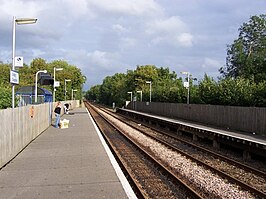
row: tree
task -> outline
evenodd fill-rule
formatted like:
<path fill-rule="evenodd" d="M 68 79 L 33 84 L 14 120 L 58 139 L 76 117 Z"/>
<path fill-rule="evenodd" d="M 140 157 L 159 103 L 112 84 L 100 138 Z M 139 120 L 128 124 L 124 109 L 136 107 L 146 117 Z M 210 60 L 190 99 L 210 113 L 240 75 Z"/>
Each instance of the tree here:
<path fill-rule="evenodd" d="M 52 61 L 51 63 L 46 63 L 45 59 L 39 58 L 33 59 L 29 66 L 25 64 L 23 67 L 17 69 L 19 73 L 19 84 L 15 88 L 16 90 L 23 86 L 31 86 L 35 85 L 35 76 L 38 70 L 46 70 L 53 76 L 54 67 L 61 68 L 65 69 L 59 73 L 61 74 L 56 77 L 56 81 L 60 81 L 60 87 L 57 88 L 56 100 L 64 101 L 64 79 L 71 79 L 71 83 L 67 84 L 67 99 L 71 99 L 72 88 L 73 89 L 77 90 L 76 95 L 76 99 L 82 99 L 82 87 L 86 80 L 86 77 L 82 75 L 81 70 L 77 67 L 69 64 L 65 61 L 59 60 Z M 11 64 L 6 64 L 0 63 L 0 70 L 1 68 L 0 77 L 0 93 L 1 97 L 0 102 L 0 108 L 4 108 L 11 107 L 12 97 L 12 93 L 10 81 L 10 72 Z M 41 86 L 53 92 L 53 84 L 48 86 Z"/>
<path fill-rule="evenodd" d="M 235 40 L 233 44 L 228 46 L 227 50 L 226 67 L 219 68 L 220 73 L 225 77 L 234 77 L 232 78 L 241 77 L 256 81 L 257 83 L 266 80 L 266 15 L 260 15 L 258 16 L 252 16 L 248 22 L 243 24 L 239 29 L 239 38 Z"/>
<path fill-rule="evenodd" d="M 254 82 L 247 79 L 238 77 L 239 78 L 235 79 L 227 78 L 218 83 L 218 99 L 216 103 L 224 105 L 243 106 L 254 106 L 254 91 L 256 86 Z"/>
<path fill-rule="evenodd" d="M 213 104 L 217 103 L 218 97 L 217 98 L 218 92 L 218 86 L 216 81 L 214 81 L 214 79 L 210 77 L 206 74 L 205 73 L 204 78 L 199 84 L 199 96 L 203 103 L 208 104 Z"/>
<path fill-rule="evenodd" d="M 12 89 L 7 87 L 4 87 L 0 86 L 0 94 L 1 98 L 0 103 L 0 109 L 5 109 L 12 106 Z"/>

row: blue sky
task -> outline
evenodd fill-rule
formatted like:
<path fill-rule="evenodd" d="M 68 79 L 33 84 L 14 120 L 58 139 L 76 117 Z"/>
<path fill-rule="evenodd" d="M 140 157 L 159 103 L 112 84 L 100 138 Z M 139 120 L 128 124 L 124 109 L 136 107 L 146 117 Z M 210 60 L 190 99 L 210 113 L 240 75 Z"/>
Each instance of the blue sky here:
<path fill-rule="evenodd" d="M 226 46 L 234 41 L 238 36 L 238 28 L 253 15 L 266 14 L 266 0 L 236 0 L 232 1 L 226 0 L 74 0 L 0 0 L 0 61 L 12 63 L 12 20 L 14 15 L 18 18 L 31 17 L 38 18 L 37 24 L 31 25 L 16 26 L 16 56 L 24 56 L 24 62 L 28 65 L 33 58 L 41 57 L 48 62 L 60 59 L 80 68 L 87 79 L 84 89 L 87 90 L 91 85 L 101 84 L 104 77 L 118 73 L 124 73 L 128 70 L 135 69 L 137 65 L 144 65 L 151 64 L 160 67 L 168 67 L 179 75 L 181 71 L 187 71 L 200 80 L 205 73 L 215 78 L 219 75 L 218 69 L 225 65 L 226 51 Z"/>

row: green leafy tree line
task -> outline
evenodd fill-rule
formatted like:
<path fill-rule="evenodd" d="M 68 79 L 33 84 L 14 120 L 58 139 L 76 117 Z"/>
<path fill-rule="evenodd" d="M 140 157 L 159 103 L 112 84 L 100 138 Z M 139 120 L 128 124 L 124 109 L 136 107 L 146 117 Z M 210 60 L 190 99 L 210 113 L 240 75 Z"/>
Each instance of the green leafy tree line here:
<path fill-rule="evenodd" d="M 64 88 L 65 79 L 70 79 L 71 81 L 66 84 L 66 99 L 71 99 L 71 94 L 72 89 L 78 90 L 75 93 L 75 99 L 82 99 L 82 87 L 86 80 L 86 78 L 78 67 L 69 64 L 65 61 L 61 60 L 57 60 L 47 63 L 45 59 L 39 58 L 33 59 L 29 66 L 25 64 L 23 67 L 17 69 L 19 74 L 19 85 L 16 85 L 15 88 L 17 90 L 23 86 L 35 86 L 35 77 L 36 73 L 40 70 L 47 70 L 53 79 L 54 68 L 63 68 L 63 71 L 56 71 L 56 81 L 60 81 L 60 86 L 56 88 L 56 101 L 60 100 L 61 101 L 65 99 L 65 95 Z M 10 82 L 10 73 L 11 65 L 9 64 L 0 63 L 1 72 L 0 75 L 0 93 L 1 97 L 0 100 L 0 109 L 8 108 L 12 106 L 12 94 Z M 53 84 L 48 86 L 40 86 L 45 88 L 53 93 Z"/>
<path fill-rule="evenodd" d="M 186 103 L 187 97 L 187 90 L 184 88 L 182 79 L 177 77 L 176 72 L 170 72 L 168 68 L 157 68 L 156 66 L 146 65 L 144 66 L 137 66 L 136 70 L 129 70 L 126 74 L 118 73 L 112 76 L 109 76 L 104 79 L 102 84 L 91 87 L 91 89 L 86 92 L 86 99 L 90 100 L 110 106 L 115 102 L 117 106 L 123 106 L 126 101 L 130 101 L 130 94 L 127 92 L 133 92 L 133 97 L 135 97 L 137 101 L 140 101 L 140 93 L 136 91 L 142 91 L 143 95 L 143 101 L 149 101 L 149 85 L 145 81 L 152 81 L 152 101 L 155 102 L 182 103 Z M 235 79 L 230 78 L 226 78 L 216 81 L 211 77 L 205 74 L 204 78 L 197 83 L 199 84 L 193 84 L 192 76 L 190 79 L 190 103 L 199 104 L 227 105 L 238 106 L 266 106 L 266 98 L 265 94 L 266 88 L 266 82 L 255 83 L 254 81 L 239 77 Z"/>
<path fill-rule="evenodd" d="M 193 85 L 193 77 L 189 77 L 190 83 L 190 103 L 212 104 L 221 105 L 248 106 L 266 106 L 266 15 L 261 15 L 257 16 L 252 16 L 247 23 L 244 23 L 239 29 L 239 37 L 232 44 L 227 46 L 226 66 L 219 68 L 221 76 L 217 82 L 206 74 L 203 79 L 199 81 L 197 85 Z M 127 92 L 133 92 L 133 94 L 139 101 L 139 95 L 137 91 L 143 91 L 143 101 L 149 101 L 149 86 L 145 81 L 152 81 L 152 101 L 159 102 L 186 103 L 187 91 L 183 86 L 182 79 L 177 77 L 176 72 L 170 72 L 168 67 L 164 67 L 158 68 L 152 65 L 147 65 L 143 66 L 139 66 L 134 70 L 129 70 L 126 74 L 120 73 L 105 78 L 102 84 L 94 86 L 86 93 L 86 99 L 93 100 L 110 106 L 114 101 L 118 106 L 122 106 L 126 100 L 130 100 L 130 96 Z"/>

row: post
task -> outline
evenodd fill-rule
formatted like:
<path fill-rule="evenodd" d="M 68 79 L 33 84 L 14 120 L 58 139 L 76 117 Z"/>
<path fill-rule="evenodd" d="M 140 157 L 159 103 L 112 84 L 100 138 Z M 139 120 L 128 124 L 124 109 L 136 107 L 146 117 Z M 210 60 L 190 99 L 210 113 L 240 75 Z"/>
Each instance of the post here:
<path fill-rule="evenodd" d="M 151 101 L 151 88 L 152 90 L 151 85 L 151 81 L 150 84 L 150 103 Z"/>
<path fill-rule="evenodd" d="M 54 74 L 53 79 L 54 77 L 54 81 L 53 90 L 54 88 L 53 93 L 53 102 L 55 102 L 55 70 L 56 70 L 54 66 Z"/>
<path fill-rule="evenodd" d="M 66 82 L 72 81 L 69 79 L 65 79 L 65 102 L 66 100 L 66 92 L 67 94 L 66 86 Z"/>
<path fill-rule="evenodd" d="M 131 95 L 131 102 L 132 100 L 132 96 L 133 92 L 126 92 Z"/>
<path fill-rule="evenodd" d="M 150 103 L 151 101 L 151 88 L 152 90 L 151 86 L 152 82 L 150 81 L 146 81 L 146 83 L 150 84 Z"/>
<path fill-rule="evenodd" d="M 13 39 L 12 56 L 12 70 L 15 70 L 15 45 L 16 29 L 16 24 L 21 24 L 21 25 L 25 24 L 29 24 L 36 23 L 37 19 L 33 18 L 18 18 L 17 20 L 15 16 L 13 16 Z M 12 84 L 12 109 L 14 109 L 15 105 L 15 86 L 16 85 Z"/>
<path fill-rule="evenodd" d="M 39 72 L 39 70 L 36 74 L 35 79 L 35 103 L 37 103 L 37 80 L 38 76 L 37 78 Z"/>
<path fill-rule="evenodd" d="M 72 88 L 71 99 L 72 101 L 73 99 L 73 90 Z"/>
<path fill-rule="evenodd" d="M 140 100 L 142 103 L 142 91 L 137 91 L 137 93 L 140 93 Z"/>
<path fill-rule="evenodd" d="M 188 85 L 187 90 L 188 90 L 187 95 L 187 104 L 189 104 L 189 92 L 190 84 L 189 86 L 190 82 L 189 79 L 191 78 L 189 77 L 190 73 L 188 71 L 187 76 Z"/>
<path fill-rule="evenodd" d="M 64 84 L 65 82 L 65 88 L 64 91 L 65 89 L 64 95 L 65 93 L 65 102 L 66 100 L 66 78 Z"/>
<path fill-rule="evenodd" d="M 38 75 L 40 72 L 47 73 L 47 70 L 41 70 L 43 71 L 39 71 L 36 73 L 35 80 L 35 103 L 37 103 L 37 93 L 38 95 L 37 91 L 37 87 Z"/>
<path fill-rule="evenodd" d="M 189 104 L 189 90 L 190 84 L 189 86 L 190 82 L 190 73 L 188 72 L 181 72 L 181 74 L 187 75 L 187 83 L 186 81 L 187 84 L 184 83 L 184 87 L 186 87 L 187 91 L 187 104 Z"/>
<path fill-rule="evenodd" d="M 16 22 L 16 18 L 14 15 L 13 20 L 13 41 L 12 56 L 12 70 L 15 70 L 15 36 Z M 14 110 L 15 104 L 15 99 L 14 101 L 15 95 L 15 86 L 16 85 L 12 84 L 12 107 Z"/>
<path fill-rule="evenodd" d="M 56 88 L 55 83 L 56 81 L 55 76 L 55 72 L 58 71 L 60 71 L 64 69 L 62 68 L 58 68 L 54 67 L 54 87 L 53 98 L 53 102 L 55 102 L 55 94 L 56 90 L 55 86 Z"/>
<path fill-rule="evenodd" d="M 78 91 L 76 89 L 72 89 L 71 101 L 72 99 L 73 101 L 74 96 L 74 92 Z"/>

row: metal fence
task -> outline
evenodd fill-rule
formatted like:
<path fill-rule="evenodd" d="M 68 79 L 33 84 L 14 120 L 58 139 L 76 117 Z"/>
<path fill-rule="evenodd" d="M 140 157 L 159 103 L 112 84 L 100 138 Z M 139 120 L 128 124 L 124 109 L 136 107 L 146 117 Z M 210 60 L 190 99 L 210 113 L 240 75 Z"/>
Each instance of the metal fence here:
<path fill-rule="evenodd" d="M 53 111 L 56 103 L 44 103 L 46 104 L 35 105 L 31 105 L 9 109 L 0 110 L 0 168 L 13 158 L 26 146 L 34 139 L 50 126 L 54 117 Z M 70 108 L 74 108 L 79 106 L 79 100 L 65 102 L 71 104 Z M 64 104 L 64 102 L 61 103 Z"/>
<path fill-rule="evenodd" d="M 181 119 L 197 122 L 204 124 L 211 125 L 228 129 L 243 131 L 248 132 L 254 132 L 261 135 L 266 135 L 266 108 L 252 107 L 221 106 L 215 105 L 187 104 L 162 103 L 150 102 L 152 103 L 143 102 L 135 102 L 129 104 L 126 108 L 132 109 L 138 111 L 160 115 L 172 118 Z"/>

